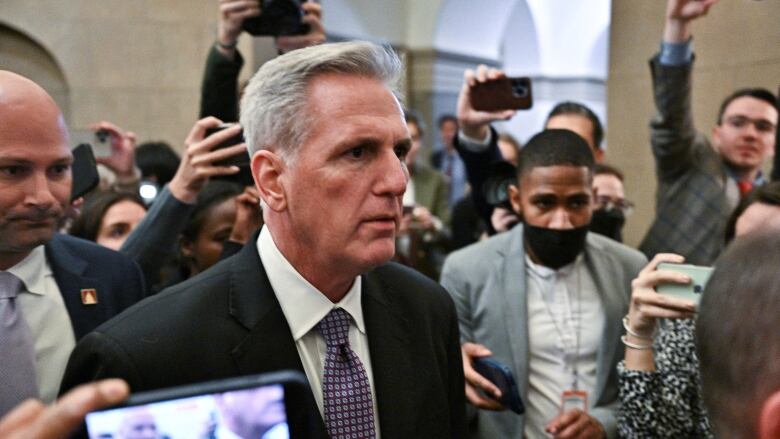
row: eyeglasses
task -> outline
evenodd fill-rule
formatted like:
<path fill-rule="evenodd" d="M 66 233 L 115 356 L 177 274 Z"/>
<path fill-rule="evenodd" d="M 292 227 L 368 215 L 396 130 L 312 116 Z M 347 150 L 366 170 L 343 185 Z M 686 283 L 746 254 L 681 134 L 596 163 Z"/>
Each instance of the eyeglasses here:
<path fill-rule="evenodd" d="M 774 132 L 776 126 L 772 123 L 764 119 L 752 119 L 745 116 L 733 116 L 726 119 L 726 124 L 732 127 L 737 129 L 741 129 L 746 127 L 752 123 L 755 127 L 758 132 L 765 133 Z"/>
<path fill-rule="evenodd" d="M 628 200 L 622 199 L 613 199 L 608 196 L 603 195 L 595 197 L 595 202 L 596 208 L 601 209 L 609 210 L 616 209 L 622 211 L 625 216 L 629 216 L 633 212 L 635 205 L 634 203 Z"/>

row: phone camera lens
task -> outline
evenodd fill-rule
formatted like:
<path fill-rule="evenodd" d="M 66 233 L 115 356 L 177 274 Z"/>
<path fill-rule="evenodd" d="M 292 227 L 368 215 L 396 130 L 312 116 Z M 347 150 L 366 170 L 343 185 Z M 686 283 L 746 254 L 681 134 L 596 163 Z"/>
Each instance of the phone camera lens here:
<path fill-rule="evenodd" d="M 523 84 L 519 82 L 515 82 L 513 81 L 511 86 L 512 88 L 512 92 L 514 96 L 520 98 L 527 97 L 528 95 L 528 88 Z"/>
<path fill-rule="evenodd" d="M 703 290 L 703 288 L 701 285 L 697 284 L 693 286 L 693 289 L 694 293 L 699 294 L 701 294 Z"/>

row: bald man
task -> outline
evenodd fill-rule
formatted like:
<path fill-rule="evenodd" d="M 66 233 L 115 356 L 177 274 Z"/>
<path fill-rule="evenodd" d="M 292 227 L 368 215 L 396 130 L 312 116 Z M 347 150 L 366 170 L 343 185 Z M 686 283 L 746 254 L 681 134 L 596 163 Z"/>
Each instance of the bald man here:
<path fill-rule="evenodd" d="M 11 72 L 0 71 L 0 353 L 3 363 L 0 373 L 0 417 L 25 398 L 33 397 L 48 402 L 55 400 L 68 357 L 78 339 L 144 296 L 143 281 L 139 268 L 125 256 L 92 243 L 56 233 L 57 227 L 70 201 L 72 179 L 71 170 L 73 159 L 69 146 L 68 134 L 61 112 L 51 97 L 34 82 Z"/>

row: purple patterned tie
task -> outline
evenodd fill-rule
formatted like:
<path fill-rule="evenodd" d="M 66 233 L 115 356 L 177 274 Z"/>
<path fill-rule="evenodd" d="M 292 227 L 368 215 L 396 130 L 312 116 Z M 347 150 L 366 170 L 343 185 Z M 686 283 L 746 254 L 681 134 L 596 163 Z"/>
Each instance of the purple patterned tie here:
<path fill-rule="evenodd" d="M 16 303 L 16 297 L 24 285 L 21 280 L 9 272 L 0 272 L 0 417 L 27 398 L 38 398 L 38 392 L 35 373 L 35 354 L 32 334 L 21 313 Z"/>
<path fill-rule="evenodd" d="M 335 308 L 318 323 L 317 329 L 324 337 L 327 344 L 322 384 L 325 423 L 331 439 L 356 439 L 375 438 L 375 429 L 372 398 L 369 380 L 360 359 L 350 347 L 348 337 L 351 316 L 342 308 Z"/>

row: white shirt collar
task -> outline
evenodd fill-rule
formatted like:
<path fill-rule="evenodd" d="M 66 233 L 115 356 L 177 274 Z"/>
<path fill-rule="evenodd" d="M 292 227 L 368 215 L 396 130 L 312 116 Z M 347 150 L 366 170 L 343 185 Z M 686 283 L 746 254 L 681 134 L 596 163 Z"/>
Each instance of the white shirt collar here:
<path fill-rule="evenodd" d="M 44 246 L 40 245 L 32 250 L 28 256 L 12 267 L 6 270 L 13 274 L 23 281 L 26 291 L 33 294 L 44 296 L 46 292 L 45 280 L 48 276 L 52 276 L 53 272 L 47 263 Z"/>
<path fill-rule="evenodd" d="M 361 301 L 361 276 L 356 277 L 349 291 L 342 300 L 334 304 L 326 296 L 310 283 L 294 268 L 277 247 L 269 229 L 264 226 L 261 231 L 256 243 L 259 255 L 277 299 L 281 306 L 284 315 L 290 327 L 294 340 L 297 341 L 313 328 L 334 308 L 344 308 L 352 317 L 356 326 L 361 333 L 365 334 L 364 322 Z"/>

